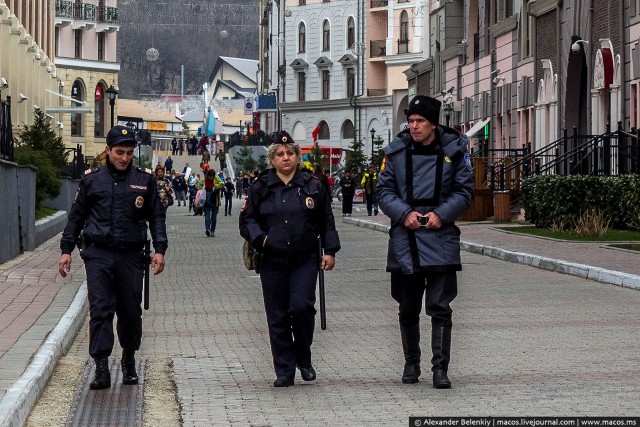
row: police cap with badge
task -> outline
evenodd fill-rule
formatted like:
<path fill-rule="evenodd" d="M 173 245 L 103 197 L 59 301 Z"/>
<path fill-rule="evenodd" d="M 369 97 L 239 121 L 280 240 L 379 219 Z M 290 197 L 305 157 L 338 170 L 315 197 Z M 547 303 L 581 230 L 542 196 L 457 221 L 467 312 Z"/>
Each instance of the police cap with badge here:
<path fill-rule="evenodd" d="M 278 145 L 296 144 L 295 143 L 295 142 L 291 136 L 286 132 L 286 131 L 282 130 L 275 135 L 274 143 Z"/>
<path fill-rule="evenodd" d="M 106 144 L 110 147 L 121 145 L 128 142 L 130 143 L 125 145 L 132 145 L 131 142 L 135 145 L 137 141 L 134 131 L 124 126 L 118 125 L 111 128 L 108 133 L 106 139 Z"/>

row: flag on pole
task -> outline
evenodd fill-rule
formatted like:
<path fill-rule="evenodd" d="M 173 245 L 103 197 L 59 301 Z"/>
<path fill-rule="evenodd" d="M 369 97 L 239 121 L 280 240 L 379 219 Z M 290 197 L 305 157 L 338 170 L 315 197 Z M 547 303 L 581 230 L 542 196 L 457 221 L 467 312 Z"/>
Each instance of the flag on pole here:
<path fill-rule="evenodd" d="M 314 143 L 317 142 L 318 136 L 320 132 L 320 129 L 318 125 L 312 132 L 312 136 Z"/>
<path fill-rule="evenodd" d="M 215 118 L 213 112 L 211 108 L 209 108 L 209 113 L 207 121 L 206 135 L 209 136 L 215 134 Z"/>

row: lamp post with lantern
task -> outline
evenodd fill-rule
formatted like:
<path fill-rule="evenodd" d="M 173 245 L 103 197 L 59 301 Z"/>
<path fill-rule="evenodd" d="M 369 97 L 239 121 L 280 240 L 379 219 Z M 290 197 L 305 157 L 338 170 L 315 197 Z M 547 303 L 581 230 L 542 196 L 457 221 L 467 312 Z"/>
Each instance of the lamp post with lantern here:
<path fill-rule="evenodd" d="M 112 85 L 110 85 L 105 91 L 107 98 L 109 99 L 110 109 L 111 116 L 110 121 L 111 128 L 115 127 L 114 126 L 114 112 L 115 102 L 117 97 L 119 93 L 118 89 Z"/>
<path fill-rule="evenodd" d="M 373 128 L 372 127 L 370 131 L 372 140 L 371 155 L 371 162 L 373 165 L 374 157 L 374 152 L 375 138 L 376 130 Z"/>

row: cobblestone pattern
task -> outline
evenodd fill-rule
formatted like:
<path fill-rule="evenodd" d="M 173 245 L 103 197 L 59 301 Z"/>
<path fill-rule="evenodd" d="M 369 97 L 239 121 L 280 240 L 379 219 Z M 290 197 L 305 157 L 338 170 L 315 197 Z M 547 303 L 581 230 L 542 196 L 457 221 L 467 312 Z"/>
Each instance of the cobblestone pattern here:
<path fill-rule="evenodd" d="M 430 385 L 428 332 L 423 335 L 423 376 L 417 385 L 404 385 L 400 382 L 403 360 L 397 321 L 397 307 L 389 295 L 389 274 L 385 272 L 387 236 L 382 232 L 346 225 L 337 219 L 343 250 L 338 254 L 336 270 L 326 274 L 328 329 L 320 332 L 319 320 L 312 352 L 319 380 L 307 384 L 297 377 L 295 386 L 278 390 L 271 386 L 274 378 L 261 293 L 258 276 L 242 268 L 237 216 L 219 216 L 215 238 L 206 238 L 202 218 L 189 216 L 185 207 L 169 209 L 169 248 L 166 272 L 152 279 L 151 309 L 144 315 L 144 333 L 141 357 L 172 357 L 184 426 L 256 425 L 260 426 L 406 425 L 409 415 L 454 416 L 499 415 L 523 415 L 608 416 L 635 414 L 637 409 L 634 397 L 640 393 L 640 355 L 636 330 L 640 315 L 640 292 L 463 252 L 464 271 L 459 275 L 459 295 L 455 302 L 451 372 L 452 390 L 435 390 Z M 72 351 L 86 355 L 88 346 L 86 332 L 78 337 Z M 428 331 L 428 319 L 422 318 L 423 331 Z"/>

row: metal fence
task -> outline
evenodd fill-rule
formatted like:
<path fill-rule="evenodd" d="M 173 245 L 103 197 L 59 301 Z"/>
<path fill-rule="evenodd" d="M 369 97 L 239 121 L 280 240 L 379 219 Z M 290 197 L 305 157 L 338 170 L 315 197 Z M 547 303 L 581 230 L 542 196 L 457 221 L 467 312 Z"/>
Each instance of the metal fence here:
<path fill-rule="evenodd" d="M 13 162 L 14 160 L 14 144 L 12 131 L 11 110 L 11 98 L 9 95 L 4 101 L 0 99 L 0 158 Z"/>

